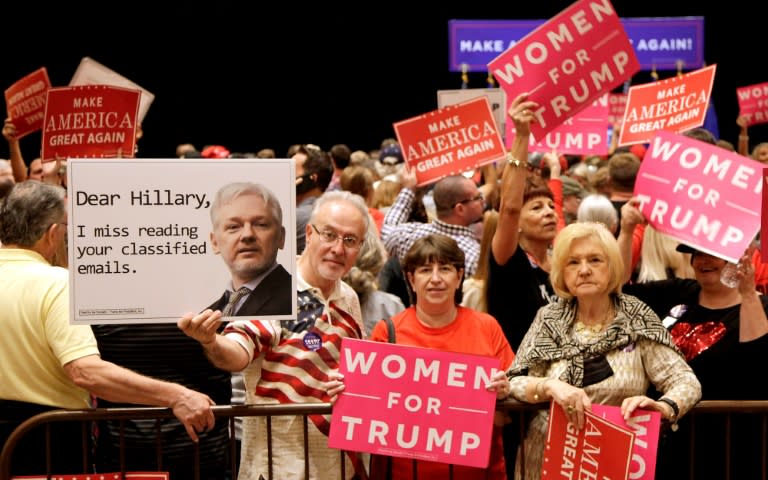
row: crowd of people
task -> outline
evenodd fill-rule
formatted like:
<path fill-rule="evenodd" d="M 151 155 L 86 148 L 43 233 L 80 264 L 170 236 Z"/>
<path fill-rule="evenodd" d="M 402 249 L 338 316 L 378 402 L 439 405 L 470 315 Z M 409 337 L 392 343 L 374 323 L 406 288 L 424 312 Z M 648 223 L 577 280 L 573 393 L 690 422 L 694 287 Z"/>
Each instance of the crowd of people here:
<path fill-rule="evenodd" d="M 200 478 L 214 480 L 277 478 L 336 478 L 341 470 L 351 479 L 374 478 L 381 465 L 356 452 L 339 452 L 327 446 L 331 417 L 324 415 L 238 418 L 236 459 L 230 457 L 228 424 L 213 419 L 212 404 L 293 404 L 333 402 L 345 393 L 344 379 L 338 372 L 342 338 L 362 339 L 497 357 L 502 368 L 487 387 L 500 399 L 535 404 L 553 403 L 580 430 L 593 404 L 617 405 L 626 419 L 637 409 L 657 411 L 679 433 L 663 432 L 655 478 L 682 478 L 694 464 L 695 479 L 707 475 L 752 479 L 762 470 L 754 459 L 767 454 L 766 446 L 736 439 L 733 457 L 723 458 L 727 445 L 706 441 L 695 463 L 685 462 L 690 424 L 685 416 L 699 400 L 768 400 L 768 380 L 759 365 L 768 349 L 768 300 L 759 293 L 768 287 L 768 271 L 753 246 L 739 259 L 735 286 L 720 281 L 727 261 L 666 236 L 647 225 L 633 192 L 643 148 L 615 149 L 606 158 L 529 154 L 530 130 L 538 105 L 523 93 L 512 101 L 507 114 L 517 133 L 504 161 L 418 187 L 415 171 L 406 166 L 398 142 L 388 138 L 373 152 L 355 151 L 340 143 L 325 151 L 313 144 L 296 144 L 285 153 L 296 165 L 296 272 L 288 272 L 275 258 L 288 242 L 281 203 L 265 185 L 240 180 L 220 188 L 211 206 L 211 250 L 222 258 L 231 275 L 220 298 L 202 300 L 200 311 L 183 314 L 176 324 L 70 326 L 66 244 L 66 187 L 61 162 L 23 161 L 11 121 L 2 128 L 12 159 L 0 162 L 0 320 L 7 327 L 0 343 L 5 368 L 0 386 L 0 446 L 23 420 L 48 409 L 153 405 L 170 407 L 176 417 L 162 422 L 162 459 L 155 454 L 157 425 L 150 421 L 100 422 L 91 447 L 66 439 L 81 433 L 63 427 L 54 431 L 53 473 L 82 473 L 82 456 L 92 454 L 95 473 L 120 470 L 119 450 L 124 448 L 128 470 L 167 470 L 173 478 L 193 478 L 190 446 L 200 442 Z M 393 458 L 386 464 L 387 478 L 449 478 L 540 478 L 550 413 L 542 408 L 522 425 L 498 415 L 494 423 L 490 459 L 487 468 L 451 467 L 430 461 Z M 40 430 L 20 444 L 12 463 L 14 475 L 41 473 L 44 433 Z M 222 146 L 179 145 L 178 157 L 223 158 L 232 154 Z M 743 437 L 760 434 L 758 422 L 748 418 L 729 427 Z M 292 320 L 261 320 L 259 315 L 290 314 L 294 304 L 298 307 Z M 698 129 L 685 135 L 715 144 L 711 133 Z M 768 150 L 761 142 L 750 155 L 765 162 Z M 738 152 L 748 155 L 743 118 Z M 264 150 L 253 158 L 274 158 L 276 152 Z"/>

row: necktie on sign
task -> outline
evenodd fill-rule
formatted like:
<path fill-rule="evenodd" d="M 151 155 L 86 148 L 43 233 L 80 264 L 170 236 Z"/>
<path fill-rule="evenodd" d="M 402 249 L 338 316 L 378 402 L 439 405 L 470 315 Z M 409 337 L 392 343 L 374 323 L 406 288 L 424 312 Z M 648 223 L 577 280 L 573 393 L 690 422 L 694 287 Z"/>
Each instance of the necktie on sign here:
<path fill-rule="evenodd" d="M 230 294 L 228 302 L 222 312 L 223 317 L 233 316 L 236 310 L 235 309 L 240 300 L 246 295 L 250 293 L 250 291 L 247 287 L 243 286 L 235 292 Z"/>

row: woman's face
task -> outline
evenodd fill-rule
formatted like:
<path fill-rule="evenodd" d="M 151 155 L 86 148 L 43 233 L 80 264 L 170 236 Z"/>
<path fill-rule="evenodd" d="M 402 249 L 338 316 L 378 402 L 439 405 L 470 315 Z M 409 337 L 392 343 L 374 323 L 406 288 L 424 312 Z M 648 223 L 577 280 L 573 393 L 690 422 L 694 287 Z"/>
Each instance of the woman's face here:
<path fill-rule="evenodd" d="M 591 238 L 581 238 L 573 241 L 569 254 L 565 259 L 563 279 L 568 291 L 577 298 L 593 296 L 607 295 L 611 273 L 608 263 L 608 259 L 599 242 Z"/>
<path fill-rule="evenodd" d="M 520 227 L 522 235 L 534 240 L 539 240 L 551 242 L 554 238 L 557 232 L 557 217 L 553 200 L 545 196 L 540 196 L 528 200 L 522 207 L 520 219 Z"/>
<path fill-rule="evenodd" d="M 692 253 L 691 261 L 691 265 L 694 271 L 696 279 L 702 286 L 709 286 L 711 285 L 720 286 L 720 280 L 721 272 L 728 262 L 725 260 L 699 251 Z"/>
<path fill-rule="evenodd" d="M 450 309 L 454 304 L 455 292 L 460 287 L 464 269 L 458 271 L 453 265 L 434 262 L 416 268 L 413 273 L 408 272 L 408 280 L 417 297 L 417 304 L 421 307 L 435 311 L 435 307 Z"/>
<path fill-rule="evenodd" d="M 755 150 L 754 155 L 755 160 L 756 160 L 762 163 L 768 163 L 768 145 L 761 145 Z"/>

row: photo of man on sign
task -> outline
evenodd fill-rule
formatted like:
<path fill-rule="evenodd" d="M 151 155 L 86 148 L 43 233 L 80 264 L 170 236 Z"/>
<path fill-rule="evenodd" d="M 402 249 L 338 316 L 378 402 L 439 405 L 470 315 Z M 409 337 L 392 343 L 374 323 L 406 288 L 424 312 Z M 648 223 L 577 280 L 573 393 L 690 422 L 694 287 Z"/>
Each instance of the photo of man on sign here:
<path fill-rule="evenodd" d="M 222 297 L 207 308 L 222 311 L 224 317 L 235 316 L 289 315 L 292 311 L 293 290 L 290 273 L 277 262 L 277 253 L 284 248 L 286 231 L 283 225 L 282 209 L 278 199 L 271 191 L 262 185 L 248 182 L 226 184 L 219 190 L 214 198 L 210 211 L 213 228 L 210 237 L 213 252 L 219 254 L 233 276 Z"/>

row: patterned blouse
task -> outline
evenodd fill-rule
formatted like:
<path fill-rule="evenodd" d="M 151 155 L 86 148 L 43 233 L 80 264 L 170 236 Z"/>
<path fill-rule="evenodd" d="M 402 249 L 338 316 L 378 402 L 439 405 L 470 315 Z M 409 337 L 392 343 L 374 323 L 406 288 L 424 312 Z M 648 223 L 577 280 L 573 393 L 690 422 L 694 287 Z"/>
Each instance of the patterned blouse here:
<path fill-rule="evenodd" d="M 576 328 L 576 301 L 559 299 L 554 303 L 541 308 L 522 342 L 512 367 L 509 372 L 512 396 L 519 401 L 528 401 L 525 393 L 528 382 L 544 377 L 557 378 L 573 385 L 582 386 L 593 403 L 619 406 L 626 397 L 646 394 L 651 385 L 678 404 L 681 416 L 692 408 L 701 397 L 701 385 L 656 315 L 647 305 L 632 296 L 621 294 L 613 298 L 616 317 L 605 331 L 595 333 L 588 329 Z M 526 479 L 539 479 L 548 422 L 548 411 L 540 411 L 532 419 L 525 443 Z M 595 358 L 605 358 L 609 367 L 603 374 L 592 372 Z M 519 461 L 516 467 L 516 478 L 521 478 Z"/>

